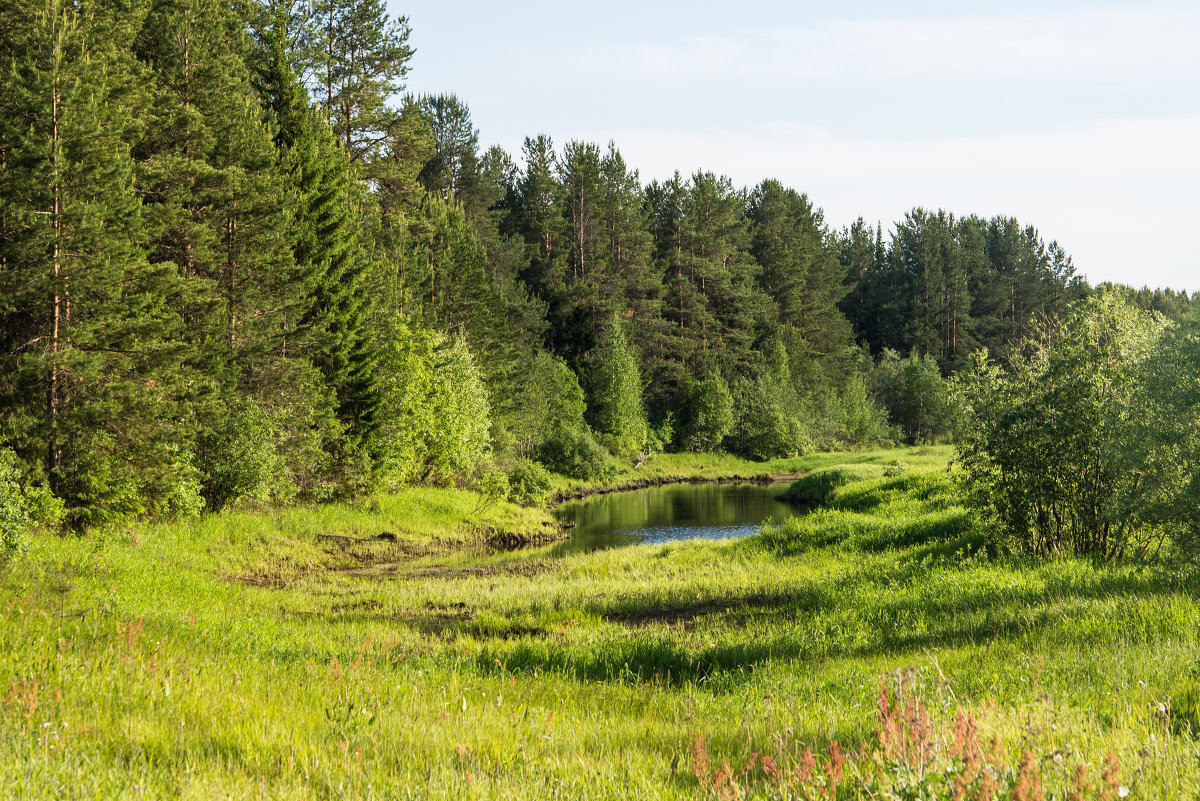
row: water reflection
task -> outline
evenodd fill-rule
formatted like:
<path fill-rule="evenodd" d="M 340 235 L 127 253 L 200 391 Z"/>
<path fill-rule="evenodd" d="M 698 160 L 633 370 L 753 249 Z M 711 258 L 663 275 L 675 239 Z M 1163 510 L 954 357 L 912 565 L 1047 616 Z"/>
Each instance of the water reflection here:
<path fill-rule="evenodd" d="M 720 539 L 754 534 L 768 518 L 779 520 L 796 513 L 795 508 L 775 498 L 788 484 L 683 484 L 629 491 L 597 496 L 564 504 L 555 511 L 562 521 L 576 524 L 571 538 L 553 549 L 558 555 L 642 543 L 652 543 L 695 538 Z"/>

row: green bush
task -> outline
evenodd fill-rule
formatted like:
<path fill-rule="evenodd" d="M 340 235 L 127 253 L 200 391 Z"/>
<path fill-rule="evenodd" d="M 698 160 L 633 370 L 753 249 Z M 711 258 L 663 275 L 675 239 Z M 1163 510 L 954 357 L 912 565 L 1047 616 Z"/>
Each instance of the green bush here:
<path fill-rule="evenodd" d="M 555 428 L 538 451 L 538 461 L 551 470 L 562 475 L 583 480 L 603 480 L 616 472 L 610 462 L 610 456 L 586 428 L 575 428 L 560 426 Z"/>
<path fill-rule="evenodd" d="M 485 507 L 500 501 L 508 500 L 511 489 L 510 483 L 507 475 L 504 471 L 497 469 L 490 469 L 483 472 L 476 481 L 474 489 L 481 497 L 481 502 Z"/>
<path fill-rule="evenodd" d="M 490 460 L 491 407 L 480 369 L 464 338 L 451 340 L 437 332 L 423 329 L 399 318 L 390 322 L 387 344 L 380 350 L 381 401 L 376 432 L 372 445 L 378 484 L 392 490 L 416 482 L 445 485 L 464 480 Z"/>
<path fill-rule="evenodd" d="M 761 392 L 763 388 L 761 384 L 743 394 L 742 414 L 735 429 L 731 450 L 750 459 L 765 460 L 803 455 L 811 446 L 809 432 L 798 416 L 792 413 L 786 404 L 773 394 Z"/>
<path fill-rule="evenodd" d="M 626 337 L 620 317 L 614 312 L 600 347 L 591 361 L 588 372 L 588 401 L 587 418 L 597 436 L 612 452 L 621 456 L 632 456 L 642 451 L 648 443 L 650 432 L 643 401 L 641 381 L 636 350 Z"/>
<path fill-rule="evenodd" d="M 937 361 L 933 356 L 912 354 L 903 359 L 894 351 L 886 348 L 874 372 L 873 381 L 876 395 L 888 410 L 891 421 L 899 427 L 905 439 L 911 443 L 934 443 L 951 436 L 957 422 L 958 410 L 950 383 L 942 377 Z"/>
<path fill-rule="evenodd" d="M 514 437 L 516 454 L 523 457 L 535 453 L 556 425 L 583 427 L 585 423 L 585 398 L 577 377 L 564 361 L 544 351 L 538 351 L 522 371 L 522 387 L 514 412 L 506 419 Z"/>
<path fill-rule="evenodd" d="M 687 390 L 688 421 L 685 430 L 684 446 L 691 451 L 709 452 L 718 448 L 725 437 L 732 429 L 735 421 L 733 411 L 733 399 L 727 384 L 718 371 L 711 371 L 702 380 L 689 382 Z"/>
<path fill-rule="evenodd" d="M 263 406 L 251 400 L 236 398 L 228 405 L 223 423 L 209 430 L 199 441 L 196 462 L 201 474 L 201 493 L 210 510 L 216 511 L 240 502 L 265 503 L 280 492 L 284 470 L 283 461 L 276 451 L 276 430 L 271 417 Z"/>
<path fill-rule="evenodd" d="M 744 379 L 739 387 L 737 407 L 740 413 L 731 435 L 731 450 L 752 459 L 763 460 L 801 456 L 812 447 L 811 433 L 804 420 L 811 419 L 811 412 L 797 390 L 790 372 L 786 348 L 777 342 L 767 365 L 754 379 Z"/>
<path fill-rule="evenodd" d="M 849 377 L 833 405 L 833 411 L 838 423 L 842 441 L 848 446 L 862 446 L 880 444 L 889 444 L 895 440 L 895 430 L 889 423 L 887 410 L 873 397 L 868 388 L 866 379 L 861 371 L 855 371 Z"/>
<path fill-rule="evenodd" d="M 28 485 L 23 479 L 20 461 L 13 451 L 7 448 L 0 448 L 0 566 L 6 563 L 22 548 L 24 535 L 30 530 L 39 526 L 50 527 L 60 524 L 64 517 L 65 511 L 63 503 L 47 489 Z"/>
<path fill-rule="evenodd" d="M 959 459 L 978 504 L 997 519 L 996 531 L 1024 550 L 1039 554 L 1071 553 L 1109 558 L 1149 554 L 1161 540 L 1160 522 L 1144 518 L 1160 492 L 1154 477 L 1179 459 L 1179 440 L 1155 443 L 1144 422 L 1178 419 L 1181 407 L 1157 408 L 1142 392 L 1145 373 L 1163 359 L 1161 343 L 1169 324 L 1130 305 L 1113 292 L 1091 297 L 1066 319 L 1051 326 L 1016 350 L 1006 369 L 990 363 L 983 352 L 960 380 L 967 420 L 960 434 Z"/>
<path fill-rule="evenodd" d="M 548 497 L 551 487 L 551 477 L 549 472 L 541 465 L 527 459 L 520 459 L 509 468 L 507 475 L 509 486 L 508 499 L 513 502 L 530 506 L 540 504 Z"/>
<path fill-rule="evenodd" d="M 872 464 L 852 464 L 850 465 L 838 465 L 814 471 L 791 484 L 779 497 L 783 500 L 805 508 L 815 508 L 826 504 L 834 490 L 849 483 L 879 478 L 884 475 L 884 467 Z"/>

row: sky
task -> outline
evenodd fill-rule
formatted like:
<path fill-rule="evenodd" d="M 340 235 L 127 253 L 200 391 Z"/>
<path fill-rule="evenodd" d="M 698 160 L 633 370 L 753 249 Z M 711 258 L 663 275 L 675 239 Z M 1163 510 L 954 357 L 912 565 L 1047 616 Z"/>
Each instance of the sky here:
<path fill-rule="evenodd" d="M 611 0 L 601 3 L 388 0 L 390 13 L 408 17 L 414 55 L 406 91 L 456 94 L 469 105 L 483 147 L 498 143 L 519 161 L 524 137 L 546 133 L 560 146 L 571 139 L 615 144 L 644 182 L 705 169 L 749 187 L 771 177 L 808 194 L 836 230 L 860 217 L 887 230 L 914 207 L 943 208 L 958 215 L 1013 216 L 1064 247 L 1087 279 L 1200 291 L 1200 250 L 1194 242 L 1200 197 L 1200 6 L 1185 3 L 945 2 L 705 2 Z"/>

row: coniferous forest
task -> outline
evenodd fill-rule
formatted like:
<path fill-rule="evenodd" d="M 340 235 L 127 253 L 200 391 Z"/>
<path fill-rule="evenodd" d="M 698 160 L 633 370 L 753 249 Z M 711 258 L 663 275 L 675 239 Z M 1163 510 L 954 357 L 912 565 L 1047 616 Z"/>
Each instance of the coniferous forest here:
<path fill-rule="evenodd" d="M 465 97 L 407 93 L 412 31 L 379 0 L 12 0 L 0 3 L 0 798 L 473 799 L 1135 799 L 1200 798 L 1200 294 L 1085 282 L 1066 248 L 1024 220 L 914 207 L 902 219 L 830 224 L 817 199 L 768 176 L 752 187 L 705 169 L 647 181 L 614 143 L 527 137 L 519 153 L 484 146 Z"/>
<path fill-rule="evenodd" d="M 581 478 L 603 474 L 611 456 L 631 460 L 662 450 L 731 450 L 755 460 L 901 439 L 937 440 L 951 424 L 935 403 L 901 397 L 906 370 L 933 394 L 981 348 L 1002 358 L 1038 324 L 1089 293 L 1064 248 L 1014 218 L 985 219 L 917 208 L 888 227 L 863 221 L 832 230 L 813 199 L 772 179 L 746 189 L 703 169 L 646 184 L 613 144 L 528 137 L 520 154 L 482 148 L 465 99 L 401 95 L 412 54 L 406 19 L 389 19 L 380 0 L 224 3 L 217 0 L 50 1 L 7 5 L 1 14 L 0 297 L 0 435 L 29 485 L 49 489 L 77 528 L 138 516 L 192 515 L 232 504 L 322 500 L 415 483 L 471 484 L 495 469 L 535 477 L 544 469 Z M 1137 302 L 1178 318 L 1190 300 L 1168 291 L 1136 295 Z"/>

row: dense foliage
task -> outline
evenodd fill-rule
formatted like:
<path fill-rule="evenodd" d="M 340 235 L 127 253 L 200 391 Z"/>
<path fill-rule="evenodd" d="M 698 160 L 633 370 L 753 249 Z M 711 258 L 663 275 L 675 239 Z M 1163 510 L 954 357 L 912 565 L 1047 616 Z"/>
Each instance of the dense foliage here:
<path fill-rule="evenodd" d="M 1195 491 L 1198 479 L 1195 444 L 1198 425 L 1195 331 L 1176 331 L 1163 317 L 1137 309 L 1115 292 L 1106 292 L 1087 301 L 1062 320 L 1049 323 L 1003 366 L 988 363 L 983 352 L 961 380 L 968 419 L 958 444 L 969 483 L 1018 547 L 1037 553 L 1070 553 L 1108 558 L 1154 553 L 1168 540 L 1183 556 L 1194 557 L 1196 545 Z"/>
<path fill-rule="evenodd" d="M 810 197 L 770 179 L 748 190 L 706 170 L 645 184 L 613 144 L 528 138 L 518 159 L 496 147 L 483 150 L 466 102 L 453 95 L 396 98 L 410 65 L 408 20 L 389 17 L 381 0 L 251 0 L 39 0 L 0 7 L 0 445 L 16 453 L 24 487 L 48 489 L 65 504 L 67 524 L 81 528 L 137 517 L 187 516 L 228 506 L 328 499 L 418 483 L 475 483 L 487 476 L 539 476 L 521 458 L 574 477 L 604 475 L 612 457 L 642 461 L 657 450 L 732 450 L 757 460 L 895 440 L 934 442 L 952 437 L 957 424 L 946 381 L 984 347 L 994 360 L 1022 355 L 1020 343 L 1090 293 L 1063 248 L 1009 217 L 984 220 L 915 208 L 888 233 L 862 222 L 834 232 Z M 1180 519 L 1177 499 L 1191 472 L 1159 467 L 1152 504 L 1162 521 Z M 1193 303 L 1184 293 L 1120 290 L 1136 305 L 1182 320 Z M 1188 390 L 1162 371 L 1141 383 L 1162 403 L 1188 404 Z M 1169 429 L 1183 460 L 1195 458 L 1194 431 Z M 1167 362 L 1189 366 L 1189 340 L 1180 332 Z"/>

